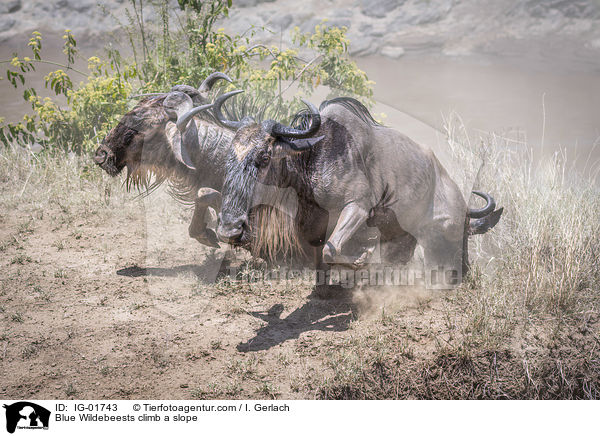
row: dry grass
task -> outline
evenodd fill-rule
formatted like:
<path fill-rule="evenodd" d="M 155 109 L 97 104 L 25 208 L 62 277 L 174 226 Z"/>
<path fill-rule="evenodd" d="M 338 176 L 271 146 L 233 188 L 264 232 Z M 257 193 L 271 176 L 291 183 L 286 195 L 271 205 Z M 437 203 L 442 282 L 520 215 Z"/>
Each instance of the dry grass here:
<path fill-rule="evenodd" d="M 495 134 L 478 143 L 471 142 L 458 118 L 451 118 L 446 129 L 454 158 L 461 163 L 461 185 L 465 192 L 478 188 L 492 193 L 505 212 L 498 226 L 485 237 L 473 237 L 470 242 L 470 257 L 475 266 L 460 289 L 447 295 L 442 311 L 445 327 L 435 334 L 437 345 L 426 359 L 415 358 L 405 344 L 412 334 L 397 328 L 385 331 L 371 327 L 366 335 L 347 343 L 328 360 L 332 371 L 328 376 L 307 382 L 316 386 L 319 398 L 527 398 L 550 399 L 567 398 L 600 399 L 600 326 L 598 314 L 600 298 L 600 186 L 594 177 L 583 178 L 566 159 L 566 152 L 535 160 L 531 149 L 522 143 L 516 144 Z M 393 320 L 397 327 L 401 322 L 403 314 Z"/>
<path fill-rule="evenodd" d="M 472 238 L 471 257 L 477 264 L 466 287 L 471 290 L 465 309 L 469 315 L 468 325 L 472 331 L 485 337 L 509 334 L 513 323 L 529 319 L 559 318 L 598 312 L 600 282 L 600 185 L 594 177 L 583 178 L 567 159 L 567 151 L 533 160 L 533 150 L 523 143 L 514 144 L 502 137 L 493 135 L 474 145 L 464 133 L 464 127 L 455 119 L 451 118 L 447 128 L 453 153 L 459 161 L 465 163 L 465 177 L 462 184 L 468 186 L 465 180 L 475 180 L 475 186 L 493 193 L 500 205 L 504 206 L 505 212 L 496 229 L 484 238 Z"/>
<path fill-rule="evenodd" d="M 24 233 L 31 229 L 35 220 L 43 219 L 45 214 L 51 210 L 59 223 L 77 218 L 84 218 L 112 211 L 111 204 L 117 203 L 120 208 L 128 204 L 127 200 L 135 196 L 123 190 L 122 181 L 118 178 L 112 178 L 96 167 L 89 155 L 81 156 L 59 152 L 53 155 L 35 153 L 26 148 L 16 146 L 0 150 L 0 209 L 5 211 L 18 208 L 30 217 L 28 221 L 24 220 L 19 225 L 19 233 Z"/>
<path fill-rule="evenodd" d="M 194 282 L 187 294 L 170 287 L 171 277 L 149 279 L 165 288 L 148 293 L 146 278 L 112 277 L 118 285 L 113 294 L 87 289 L 88 280 L 74 268 L 58 261 L 44 278 L 33 272 L 41 257 L 26 243 L 43 228 L 62 229 L 63 239 L 48 238 L 46 251 L 67 257 L 99 222 L 111 227 L 114 220 L 138 213 L 141 205 L 125 192 L 120 179 L 112 179 L 96 168 L 88 157 L 37 155 L 19 148 L 0 150 L 0 221 L 4 226 L 0 246 L 5 266 L 11 270 L 10 283 L 19 283 L 21 271 L 33 271 L 18 298 L 12 299 L 13 288 L 0 287 L 0 311 L 5 333 L 0 338 L 0 361 L 43 366 L 45 338 L 26 338 L 32 313 L 18 301 L 23 298 L 61 310 L 65 282 L 71 285 L 75 297 L 89 292 L 100 310 L 112 309 L 144 320 L 158 305 L 176 313 L 185 313 L 184 306 L 197 304 L 198 322 L 188 331 L 198 333 L 178 355 L 151 346 L 141 364 L 160 374 L 168 371 L 183 386 L 190 386 L 189 398 L 550 398 L 600 398 L 600 263 L 600 190 L 595 180 L 580 178 L 562 154 L 535 160 L 529 148 L 493 135 L 483 141 L 469 142 L 460 123 L 452 119 L 448 128 L 451 149 L 460 166 L 459 183 L 467 192 L 473 187 L 492 193 L 505 212 L 498 226 L 487 235 L 471 238 L 470 255 L 474 267 L 461 288 L 441 295 L 380 290 L 355 292 L 353 300 L 330 303 L 306 300 L 312 284 L 298 279 L 272 283 L 261 281 L 266 269 L 262 263 L 248 262 L 238 270 L 240 280 L 226 276 L 215 283 L 175 275 L 180 283 Z M 157 268 L 178 262 L 172 258 L 178 249 L 201 249 L 191 241 L 171 239 L 171 233 L 146 232 L 146 255 Z M 57 396 L 89 395 L 90 387 L 79 381 L 76 388 L 64 381 Z M 161 203 L 161 221 L 185 222 L 188 216 L 180 212 L 168 212 L 174 203 Z M 255 347 L 260 351 L 235 350 L 253 336 L 255 341 L 276 344 Z M 239 326 L 234 333 L 209 321 L 222 318 Z M 119 358 L 98 366 L 99 373 L 112 375 Z M 153 393 L 122 388 L 116 396 L 122 398 Z M 115 254 L 122 269 L 132 258 L 126 250 Z M 104 253 L 114 253 L 110 238 L 98 237 Z M 129 336 L 123 335 L 121 346 L 126 350 Z M 10 354 L 16 345 L 22 346 L 18 355 Z M 205 365 L 214 365 L 215 372 L 204 371 Z M 328 329 L 328 316 L 335 328 Z"/>

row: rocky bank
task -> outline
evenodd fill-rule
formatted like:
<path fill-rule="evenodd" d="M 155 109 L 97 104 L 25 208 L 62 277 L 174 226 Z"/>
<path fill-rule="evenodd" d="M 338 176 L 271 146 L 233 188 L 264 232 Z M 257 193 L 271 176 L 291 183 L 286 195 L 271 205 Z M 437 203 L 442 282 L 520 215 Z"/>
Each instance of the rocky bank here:
<path fill-rule="evenodd" d="M 297 25 L 302 31 L 310 31 L 325 18 L 330 25 L 346 26 L 351 43 L 351 54 L 355 56 L 378 54 L 391 58 L 397 58 L 407 53 L 437 53 L 448 56 L 458 56 L 474 54 L 521 54 L 525 52 L 533 56 L 551 56 L 552 51 L 561 49 L 589 62 L 596 62 L 600 53 L 600 0 L 303 0 L 235 0 L 230 17 L 221 24 L 232 32 L 243 33 L 253 26 L 257 33 L 257 39 L 275 44 L 289 39 L 291 30 Z M 0 4 L 0 41 L 6 45 L 36 29 L 61 32 L 66 28 L 73 30 L 78 37 L 94 37 L 111 32 L 118 27 L 115 17 L 125 21 L 125 9 L 130 3 L 125 0 L 106 0 L 99 2 L 92 0 L 3 0 Z M 143 14 L 149 22 L 156 22 L 157 18 L 152 8 L 147 7 Z M 172 0 L 173 15 L 178 13 L 177 1 Z"/>

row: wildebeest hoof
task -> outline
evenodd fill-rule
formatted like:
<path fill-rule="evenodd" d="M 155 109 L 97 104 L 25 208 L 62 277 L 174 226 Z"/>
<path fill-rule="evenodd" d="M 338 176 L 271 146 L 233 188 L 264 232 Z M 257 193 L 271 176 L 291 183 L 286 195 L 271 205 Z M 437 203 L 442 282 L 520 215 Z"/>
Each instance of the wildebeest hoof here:
<path fill-rule="evenodd" d="M 322 256 L 325 263 L 331 264 L 335 263 L 335 259 L 337 252 L 335 247 L 329 242 L 328 241 L 323 249 L 323 254 Z"/>
<path fill-rule="evenodd" d="M 359 258 L 354 261 L 353 263 L 353 267 L 356 268 L 361 268 L 367 264 L 373 253 L 375 249 L 375 247 L 370 247 L 364 251 Z"/>
<path fill-rule="evenodd" d="M 220 247 L 217 235 L 212 229 L 205 229 L 204 232 L 193 236 L 192 237 L 202 244 L 215 248 L 219 248 Z"/>

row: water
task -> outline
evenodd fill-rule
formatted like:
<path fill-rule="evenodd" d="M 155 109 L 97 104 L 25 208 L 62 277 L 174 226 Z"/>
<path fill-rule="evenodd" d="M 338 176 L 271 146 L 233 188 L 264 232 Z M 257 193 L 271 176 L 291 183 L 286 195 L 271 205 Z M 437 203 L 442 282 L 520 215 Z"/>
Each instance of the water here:
<path fill-rule="evenodd" d="M 563 65 L 546 61 L 544 65 L 499 58 L 462 59 L 443 57 L 425 57 L 411 56 L 396 60 L 374 57 L 358 59 L 357 63 L 375 82 L 375 99 L 405 113 L 436 129 L 442 129 L 444 119 L 453 111 L 460 115 L 472 137 L 485 136 L 486 132 L 492 131 L 523 140 L 545 154 L 553 152 L 560 147 L 566 149 L 569 160 L 577 158 L 578 167 L 583 167 L 589 155 L 592 161 L 600 158 L 600 74 L 596 71 L 568 71 Z"/>
<path fill-rule="evenodd" d="M 458 113 L 474 138 L 492 131 L 520 140 L 524 140 L 546 155 L 560 147 L 566 148 L 569 160 L 578 159 L 578 166 L 582 169 L 589 156 L 592 161 L 600 159 L 600 146 L 593 148 L 600 140 L 600 64 L 584 63 L 577 68 L 559 56 L 539 62 L 525 55 L 514 57 L 480 57 L 458 58 L 427 55 L 412 55 L 393 60 L 377 56 L 356 59 L 358 64 L 375 82 L 375 98 L 381 104 L 373 110 L 385 112 L 388 116 L 386 123 L 401 130 L 418 141 L 435 148 L 431 142 L 440 137 L 434 130 L 442 130 L 444 119 L 453 111 Z M 22 89 L 15 91 L 4 79 L 0 84 L 0 116 L 12 121 L 20 119 L 31 108 L 21 99 Z M 45 58 L 63 61 L 60 36 L 44 33 Z M 18 41 L 5 43 L 0 46 L 0 58 L 9 59 L 16 50 L 23 55 L 29 54 L 26 46 L 27 37 Z M 31 83 L 39 89 L 43 87 L 43 76 L 57 67 L 41 65 Z M 85 45 L 82 49 L 85 58 L 100 51 L 96 48 Z M 87 68 L 84 60 L 77 63 L 81 69 Z M 84 79 L 75 73 L 71 76 L 77 81 Z M 396 109 L 398 113 L 391 113 L 390 107 Z"/>

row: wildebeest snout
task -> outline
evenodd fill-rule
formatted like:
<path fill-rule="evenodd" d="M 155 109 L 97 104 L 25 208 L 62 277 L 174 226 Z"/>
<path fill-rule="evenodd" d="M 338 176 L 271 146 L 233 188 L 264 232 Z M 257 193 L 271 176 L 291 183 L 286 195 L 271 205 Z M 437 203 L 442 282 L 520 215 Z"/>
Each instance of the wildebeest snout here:
<path fill-rule="evenodd" d="M 221 219 L 219 225 L 217 229 L 217 233 L 220 240 L 227 243 L 233 243 L 239 240 L 242 235 L 244 230 L 245 218 L 241 217 L 233 220 L 223 220 L 221 216 Z"/>
<path fill-rule="evenodd" d="M 98 165 L 102 165 L 106 161 L 108 157 L 108 153 L 107 150 L 102 147 L 98 147 L 96 151 L 93 159 Z"/>

